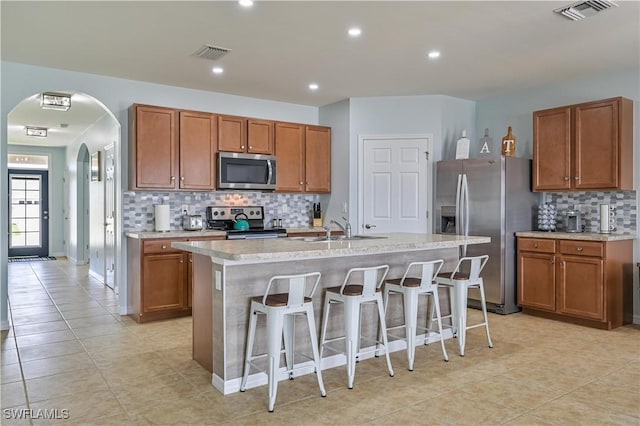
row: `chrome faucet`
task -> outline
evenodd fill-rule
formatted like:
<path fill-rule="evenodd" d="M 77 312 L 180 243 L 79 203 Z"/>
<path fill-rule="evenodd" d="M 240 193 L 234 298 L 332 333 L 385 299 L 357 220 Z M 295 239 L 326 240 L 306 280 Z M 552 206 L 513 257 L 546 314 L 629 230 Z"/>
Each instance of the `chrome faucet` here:
<path fill-rule="evenodd" d="M 329 226 L 324 226 L 323 228 L 326 232 L 326 238 L 327 240 L 331 240 L 331 230 Z"/>
<path fill-rule="evenodd" d="M 351 232 L 352 232 L 351 228 L 351 224 L 349 222 L 347 218 L 343 217 L 342 218 L 345 222 L 345 226 L 342 225 L 338 222 L 334 220 L 329 221 L 332 224 L 336 224 L 344 233 L 347 239 L 352 237 Z"/>

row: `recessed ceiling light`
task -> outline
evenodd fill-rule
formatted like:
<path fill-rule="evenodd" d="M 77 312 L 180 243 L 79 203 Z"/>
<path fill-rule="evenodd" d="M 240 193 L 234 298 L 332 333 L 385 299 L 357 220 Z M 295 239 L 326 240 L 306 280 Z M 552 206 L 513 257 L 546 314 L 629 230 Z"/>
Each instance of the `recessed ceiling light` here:
<path fill-rule="evenodd" d="M 216 74 L 222 74 L 224 71 L 222 67 L 214 67 L 212 70 L 213 73 Z"/>
<path fill-rule="evenodd" d="M 357 27 L 353 27 L 348 30 L 348 34 L 353 37 L 357 37 L 361 35 L 362 31 L 361 29 Z"/>
<path fill-rule="evenodd" d="M 253 1 L 251 0 L 239 0 L 239 4 L 244 7 L 249 7 L 253 6 Z"/>
<path fill-rule="evenodd" d="M 428 57 L 432 59 L 434 59 L 440 57 L 440 52 L 438 51 L 432 51 L 428 53 Z"/>
<path fill-rule="evenodd" d="M 312 84 L 308 84 L 310 85 L 308 86 L 310 90 L 317 90 L 319 87 L 319 85 L 315 83 L 310 83 Z"/>

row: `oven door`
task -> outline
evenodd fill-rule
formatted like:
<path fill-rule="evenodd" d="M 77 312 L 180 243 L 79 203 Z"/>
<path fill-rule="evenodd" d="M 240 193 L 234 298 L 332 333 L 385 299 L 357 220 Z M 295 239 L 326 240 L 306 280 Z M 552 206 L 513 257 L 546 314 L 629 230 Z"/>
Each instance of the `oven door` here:
<path fill-rule="evenodd" d="M 255 154 L 247 154 L 220 152 L 218 166 L 218 189 L 250 189 L 273 190 L 276 188 L 276 160 L 275 156 Z"/>

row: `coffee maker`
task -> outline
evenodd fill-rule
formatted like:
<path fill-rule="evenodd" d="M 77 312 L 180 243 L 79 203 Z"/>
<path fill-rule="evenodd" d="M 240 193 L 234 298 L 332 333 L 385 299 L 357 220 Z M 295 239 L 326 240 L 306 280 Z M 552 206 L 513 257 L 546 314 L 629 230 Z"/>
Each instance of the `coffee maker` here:
<path fill-rule="evenodd" d="M 581 212 L 574 210 L 570 210 L 566 212 L 565 219 L 565 231 L 573 233 L 582 232 L 582 223 Z"/>

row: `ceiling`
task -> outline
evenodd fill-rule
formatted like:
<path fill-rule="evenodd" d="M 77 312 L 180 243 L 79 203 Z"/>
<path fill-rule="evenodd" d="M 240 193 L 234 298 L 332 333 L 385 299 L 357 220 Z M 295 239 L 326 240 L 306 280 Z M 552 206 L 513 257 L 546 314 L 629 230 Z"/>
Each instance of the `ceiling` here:
<path fill-rule="evenodd" d="M 571 1 L 354 1 L 256 1 L 252 8 L 243 8 L 235 1 L 173 1 L 105 2 L 83 1 L 59 2 L 1 1 L 2 60 L 196 89 L 319 107 L 350 97 L 441 94 L 472 100 L 496 96 L 512 91 L 560 82 L 586 75 L 640 66 L 640 1 L 618 1 L 618 6 L 576 23 L 552 11 Z M 230 53 L 215 62 L 192 56 L 205 43 L 230 49 Z M 72 107 L 68 113 L 57 113 L 50 123 L 55 127 L 65 120 L 72 124 L 79 109 Z M 23 125 L 23 113 L 15 110 L 10 117 L 10 124 Z M 352 39 L 345 32 L 354 25 L 362 28 L 362 36 Z M 435 60 L 427 59 L 427 51 L 439 49 L 441 57 Z M 224 68 L 224 73 L 216 76 L 210 71 L 215 64 Z M 320 86 L 315 92 L 307 88 L 312 81 Z"/>

